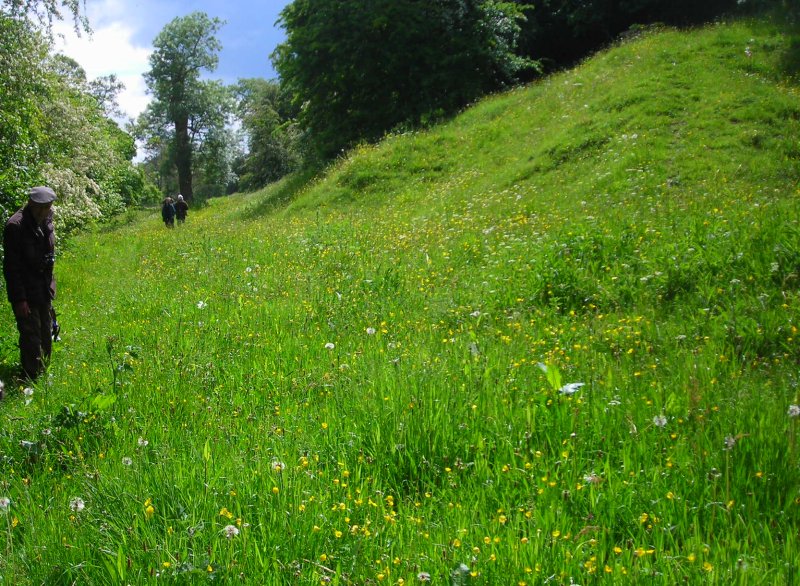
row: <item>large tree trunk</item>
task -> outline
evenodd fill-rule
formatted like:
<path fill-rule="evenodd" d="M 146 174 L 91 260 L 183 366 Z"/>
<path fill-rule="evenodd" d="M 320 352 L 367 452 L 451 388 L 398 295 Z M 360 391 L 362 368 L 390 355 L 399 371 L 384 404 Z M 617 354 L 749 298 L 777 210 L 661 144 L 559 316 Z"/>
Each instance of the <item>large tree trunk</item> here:
<path fill-rule="evenodd" d="M 188 129 L 188 117 L 175 121 L 176 141 L 176 164 L 178 177 L 179 189 L 185 200 L 190 201 L 193 199 L 192 179 L 192 155 Z"/>

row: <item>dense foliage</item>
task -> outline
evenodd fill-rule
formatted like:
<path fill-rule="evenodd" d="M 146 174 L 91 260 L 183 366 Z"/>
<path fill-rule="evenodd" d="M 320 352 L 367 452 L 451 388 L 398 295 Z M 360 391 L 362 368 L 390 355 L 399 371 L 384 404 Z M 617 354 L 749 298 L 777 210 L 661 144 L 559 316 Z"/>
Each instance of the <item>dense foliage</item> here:
<path fill-rule="evenodd" d="M 45 48 L 26 21 L 0 16 L 0 73 L 0 203 L 4 217 L 12 212 L 20 201 L 25 188 L 39 179 L 38 166 L 41 146 L 46 139 L 42 128 L 44 115 L 39 105 L 39 97 L 46 94 L 46 79 L 44 74 Z"/>
<path fill-rule="evenodd" d="M 93 221 L 114 215 L 138 200 L 145 187 L 144 176 L 131 162 L 135 154 L 134 140 L 109 117 L 116 109 L 115 98 L 122 86 L 113 76 L 89 81 L 80 65 L 70 59 L 50 53 L 48 36 L 23 15 L 14 17 L 4 10 L 0 15 L 0 136 L 0 204 L 6 218 L 25 200 L 27 187 L 40 183 L 50 184 L 60 194 L 56 214 L 60 234 L 64 236 Z"/>
<path fill-rule="evenodd" d="M 547 68 L 561 67 L 585 56 L 590 52 L 608 44 L 633 25 L 660 23 L 675 25 L 687 25 L 707 22 L 717 16 L 740 7 L 743 3 L 738 0 L 607 0 L 540 0 L 535 3 L 535 8 L 526 11 L 527 21 L 522 24 L 521 52 L 542 60 Z M 526 4 L 525 0 L 515 0 L 520 4 Z"/>
<path fill-rule="evenodd" d="M 239 188 L 245 191 L 257 189 L 298 169 L 303 161 L 301 141 L 303 136 L 295 120 L 298 113 L 280 83 L 261 79 L 241 79 L 236 87 L 238 103 L 238 116 L 247 137 L 248 154 L 240 160 L 237 171 L 239 175 Z"/>
<path fill-rule="evenodd" d="M 437 118 L 512 80 L 527 63 L 513 53 L 519 28 L 517 7 L 511 3 L 476 0 L 294 0 L 281 14 L 280 22 L 286 30 L 287 39 L 273 54 L 274 64 L 286 88 L 302 108 L 299 120 L 309 132 L 312 145 L 321 157 L 329 158 L 360 141 L 379 139 L 386 131 L 403 124 L 417 125 Z"/>

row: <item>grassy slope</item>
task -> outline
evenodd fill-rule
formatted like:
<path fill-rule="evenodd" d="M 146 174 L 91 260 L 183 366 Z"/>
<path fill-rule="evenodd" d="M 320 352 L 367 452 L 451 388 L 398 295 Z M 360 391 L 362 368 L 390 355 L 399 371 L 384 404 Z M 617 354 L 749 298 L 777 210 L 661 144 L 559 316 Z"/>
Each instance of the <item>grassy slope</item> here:
<path fill-rule="evenodd" d="M 487 99 L 431 132 L 391 137 L 378 146 L 362 148 L 299 193 L 289 181 L 260 193 L 214 201 L 179 230 L 167 233 L 154 216 L 118 231 L 79 238 L 59 262 L 64 339 L 57 351 L 48 384 L 36 388 L 30 405 L 15 391 L 0 412 L 1 495 L 12 498 L 1 575 L 8 581 L 144 582 L 157 579 L 243 578 L 250 583 L 413 582 L 420 571 L 443 583 L 456 563 L 468 564 L 480 584 L 587 581 L 600 574 L 621 583 L 651 575 L 656 582 L 783 583 L 797 570 L 798 479 L 795 426 L 785 413 L 797 399 L 799 242 L 797 195 L 800 103 L 787 71 L 788 39 L 759 22 L 645 35 L 539 84 Z M 586 387 L 571 398 L 556 393 L 537 362 Z M 241 535 L 226 541 L 220 530 L 239 519 Z M 72 514 L 67 503 L 79 495 L 87 509 Z M 3 364 L 15 363 L 13 344 L 4 344 Z M 732 450 L 725 450 L 725 438 L 739 438 Z"/>

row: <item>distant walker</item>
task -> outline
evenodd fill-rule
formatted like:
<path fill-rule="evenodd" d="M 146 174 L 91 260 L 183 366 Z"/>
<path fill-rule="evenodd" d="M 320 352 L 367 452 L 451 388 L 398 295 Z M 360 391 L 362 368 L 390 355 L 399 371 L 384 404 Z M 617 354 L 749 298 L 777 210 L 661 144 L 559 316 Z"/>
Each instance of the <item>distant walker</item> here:
<path fill-rule="evenodd" d="M 163 200 L 161 212 L 163 220 L 167 228 L 173 228 L 175 224 L 176 209 L 172 198 L 168 196 Z"/>
<path fill-rule="evenodd" d="M 178 194 L 177 199 L 175 206 L 176 217 L 179 225 L 185 222 L 188 212 L 189 207 L 187 202 L 186 202 L 181 194 Z"/>

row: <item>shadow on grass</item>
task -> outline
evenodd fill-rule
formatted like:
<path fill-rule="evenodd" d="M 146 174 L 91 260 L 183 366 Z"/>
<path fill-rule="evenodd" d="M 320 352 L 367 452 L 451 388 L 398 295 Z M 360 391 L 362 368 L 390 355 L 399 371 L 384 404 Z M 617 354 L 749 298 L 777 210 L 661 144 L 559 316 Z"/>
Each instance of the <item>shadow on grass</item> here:
<path fill-rule="evenodd" d="M 2 360 L 0 363 L 0 380 L 5 384 L 5 397 L 7 398 L 12 394 L 19 392 L 18 387 L 26 382 L 22 375 L 22 371 L 18 363 L 18 360 Z"/>
<path fill-rule="evenodd" d="M 294 199 L 296 195 L 314 179 L 320 172 L 316 169 L 309 169 L 303 171 L 299 171 L 266 188 L 263 196 L 256 201 L 244 208 L 241 214 L 242 219 L 251 220 L 273 212 L 280 208 L 284 207 Z"/>
<path fill-rule="evenodd" d="M 792 36 L 787 50 L 783 55 L 781 61 L 781 67 L 785 75 L 796 82 L 800 81 L 800 34 L 795 28 L 792 32 Z"/>

